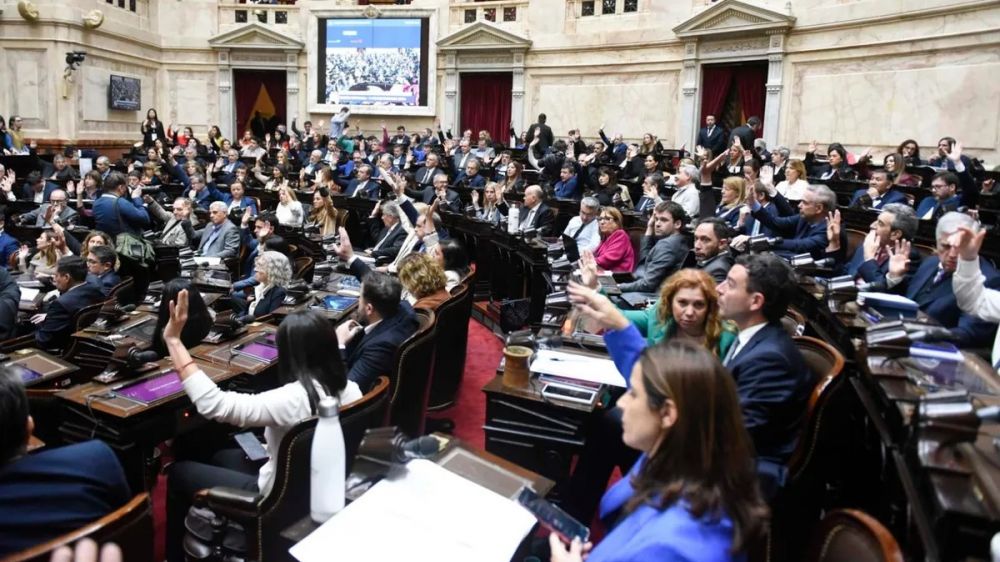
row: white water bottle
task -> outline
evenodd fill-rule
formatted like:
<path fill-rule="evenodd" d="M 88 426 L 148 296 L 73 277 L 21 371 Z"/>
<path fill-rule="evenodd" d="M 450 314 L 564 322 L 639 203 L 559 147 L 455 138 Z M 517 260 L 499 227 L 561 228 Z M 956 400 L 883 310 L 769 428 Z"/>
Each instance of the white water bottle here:
<path fill-rule="evenodd" d="M 343 508 L 345 504 L 345 447 L 343 434 L 339 418 L 339 401 L 334 397 L 327 396 L 321 399 L 318 408 L 319 419 L 314 433 L 311 451 L 311 474 L 310 513 L 313 520 L 318 523 L 323 523 Z"/>
<path fill-rule="evenodd" d="M 516 234 L 518 230 L 519 224 L 519 214 L 520 210 L 518 205 L 512 205 L 509 210 L 508 217 L 508 232 L 511 234 Z"/>

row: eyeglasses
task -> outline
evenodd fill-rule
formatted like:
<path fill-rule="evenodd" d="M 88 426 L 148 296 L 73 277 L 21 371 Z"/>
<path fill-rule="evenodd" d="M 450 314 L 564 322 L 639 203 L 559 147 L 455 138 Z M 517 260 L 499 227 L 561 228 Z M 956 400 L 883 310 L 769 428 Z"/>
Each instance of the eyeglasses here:
<path fill-rule="evenodd" d="M 932 183 L 931 188 L 932 189 L 939 189 L 947 187 L 947 184 L 939 183 Z"/>
<path fill-rule="evenodd" d="M 605 216 L 601 216 L 596 219 L 600 222 L 614 221 L 615 219 L 611 217 Z"/>

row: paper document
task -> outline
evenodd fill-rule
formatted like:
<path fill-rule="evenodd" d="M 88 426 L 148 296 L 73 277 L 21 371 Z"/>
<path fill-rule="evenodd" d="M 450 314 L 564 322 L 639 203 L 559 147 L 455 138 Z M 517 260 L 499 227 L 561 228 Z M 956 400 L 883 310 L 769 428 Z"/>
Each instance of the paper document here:
<path fill-rule="evenodd" d="M 611 360 L 550 350 L 539 350 L 529 369 L 533 372 L 557 376 L 590 382 L 594 382 L 623 388 L 627 386 L 626 381 Z"/>
<path fill-rule="evenodd" d="M 407 464 L 404 476 L 393 480 L 383 480 L 288 551 L 301 562 L 327 562 L 331 560 L 432 560 L 436 562 L 507 562 L 535 523 L 535 517 L 518 504 L 427 460 L 414 460 Z"/>
<path fill-rule="evenodd" d="M 79 174 L 81 178 L 83 177 L 93 169 L 93 160 L 89 158 L 78 158 Z"/>
<path fill-rule="evenodd" d="M 20 287 L 20 301 L 33 301 L 37 297 L 40 292 L 40 289 L 31 288 L 25 287 Z"/>
<path fill-rule="evenodd" d="M 859 292 L 858 296 L 866 300 L 869 300 L 910 307 L 914 309 L 919 308 L 919 305 L 914 301 L 903 296 L 889 293 L 875 292 Z"/>

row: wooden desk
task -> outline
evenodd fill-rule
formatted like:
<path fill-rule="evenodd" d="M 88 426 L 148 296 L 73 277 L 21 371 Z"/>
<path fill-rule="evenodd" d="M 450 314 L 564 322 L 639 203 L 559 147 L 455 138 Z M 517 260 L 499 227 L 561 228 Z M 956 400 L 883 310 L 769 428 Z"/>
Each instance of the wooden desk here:
<path fill-rule="evenodd" d="M 338 311 L 330 310 L 318 305 L 316 299 L 322 299 L 328 296 L 336 296 L 335 292 L 324 290 L 317 290 L 311 292 L 306 300 L 296 305 L 284 305 L 273 311 L 273 315 L 278 323 L 287 316 L 295 312 L 312 309 L 319 312 L 330 321 L 335 323 L 339 323 L 353 314 L 357 307 L 357 301 L 346 309 Z"/>
<path fill-rule="evenodd" d="M 189 351 L 192 357 L 225 369 L 231 369 L 244 373 L 256 375 L 276 365 L 276 361 L 268 363 L 237 354 L 232 354 L 232 349 L 239 345 L 248 343 L 262 336 L 275 333 L 277 329 L 272 325 L 256 322 L 248 325 L 246 334 L 234 340 L 217 344 L 202 343 Z"/>
<path fill-rule="evenodd" d="M 24 381 L 25 388 L 34 388 L 51 386 L 70 375 L 79 371 L 78 367 L 44 351 L 34 348 L 24 348 L 11 353 L 9 358 L 2 366 L 19 365 L 41 374 L 40 378 Z"/>
<path fill-rule="evenodd" d="M 104 325 L 105 329 L 101 331 L 96 324 L 72 334 L 72 341 L 67 355 L 70 360 L 83 367 L 98 371 L 108 367 L 123 364 L 128 351 L 134 347 L 144 351 L 152 345 L 157 319 L 156 314 L 140 311 L 135 311 L 126 315 L 119 321 Z"/>

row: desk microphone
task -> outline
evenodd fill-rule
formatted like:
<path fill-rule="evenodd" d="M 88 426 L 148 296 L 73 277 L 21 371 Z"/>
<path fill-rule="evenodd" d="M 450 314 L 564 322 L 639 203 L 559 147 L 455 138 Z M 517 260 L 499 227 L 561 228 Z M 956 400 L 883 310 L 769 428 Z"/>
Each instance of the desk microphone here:
<path fill-rule="evenodd" d="M 909 332 L 907 335 L 911 341 L 933 342 L 946 341 L 953 342 L 958 341 L 956 337 L 949 329 L 935 326 L 923 326 L 921 329 Z"/>
<path fill-rule="evenodd" d="M 863 284 L 858 287 L 859 292 L 888 292 L 888 287 L 887 282 L 885 278 L 883 278 L 875 281 L 869 282 Z"/>
<path fill-rule="evenodd" d="M 424 436 L 401 443 L 395 456 L 401 462 L 406 462 L 410 460 L 428 458 L 437 454 L 440 449 L 440 443 L 434 436 Z"/>
<path fill-rule="evenodd" d="M 136 305 L 132 304 L 126 305 L 118 305 L 115 307 L 115 311 L 124 314 L 130 313 L 136 310 Z"/>
<path fill-rule="evenodd" d="M 996 423 L 1000 422 L 1000 406 L 988 406 L 990 407 L 985 407 L 975 410 L 975 414 L 981 421 L 986 422 Z"/>
<path fill-rule="evenodd" d="M 129 351 L 126 360 L 126 364 L 129 369 L 135 369 L 147 363 L 155 362 L 160 359 L 159 354 L 155 351 L 151 350 L 141 351 L 136 347 L 132 347 Z"/>

